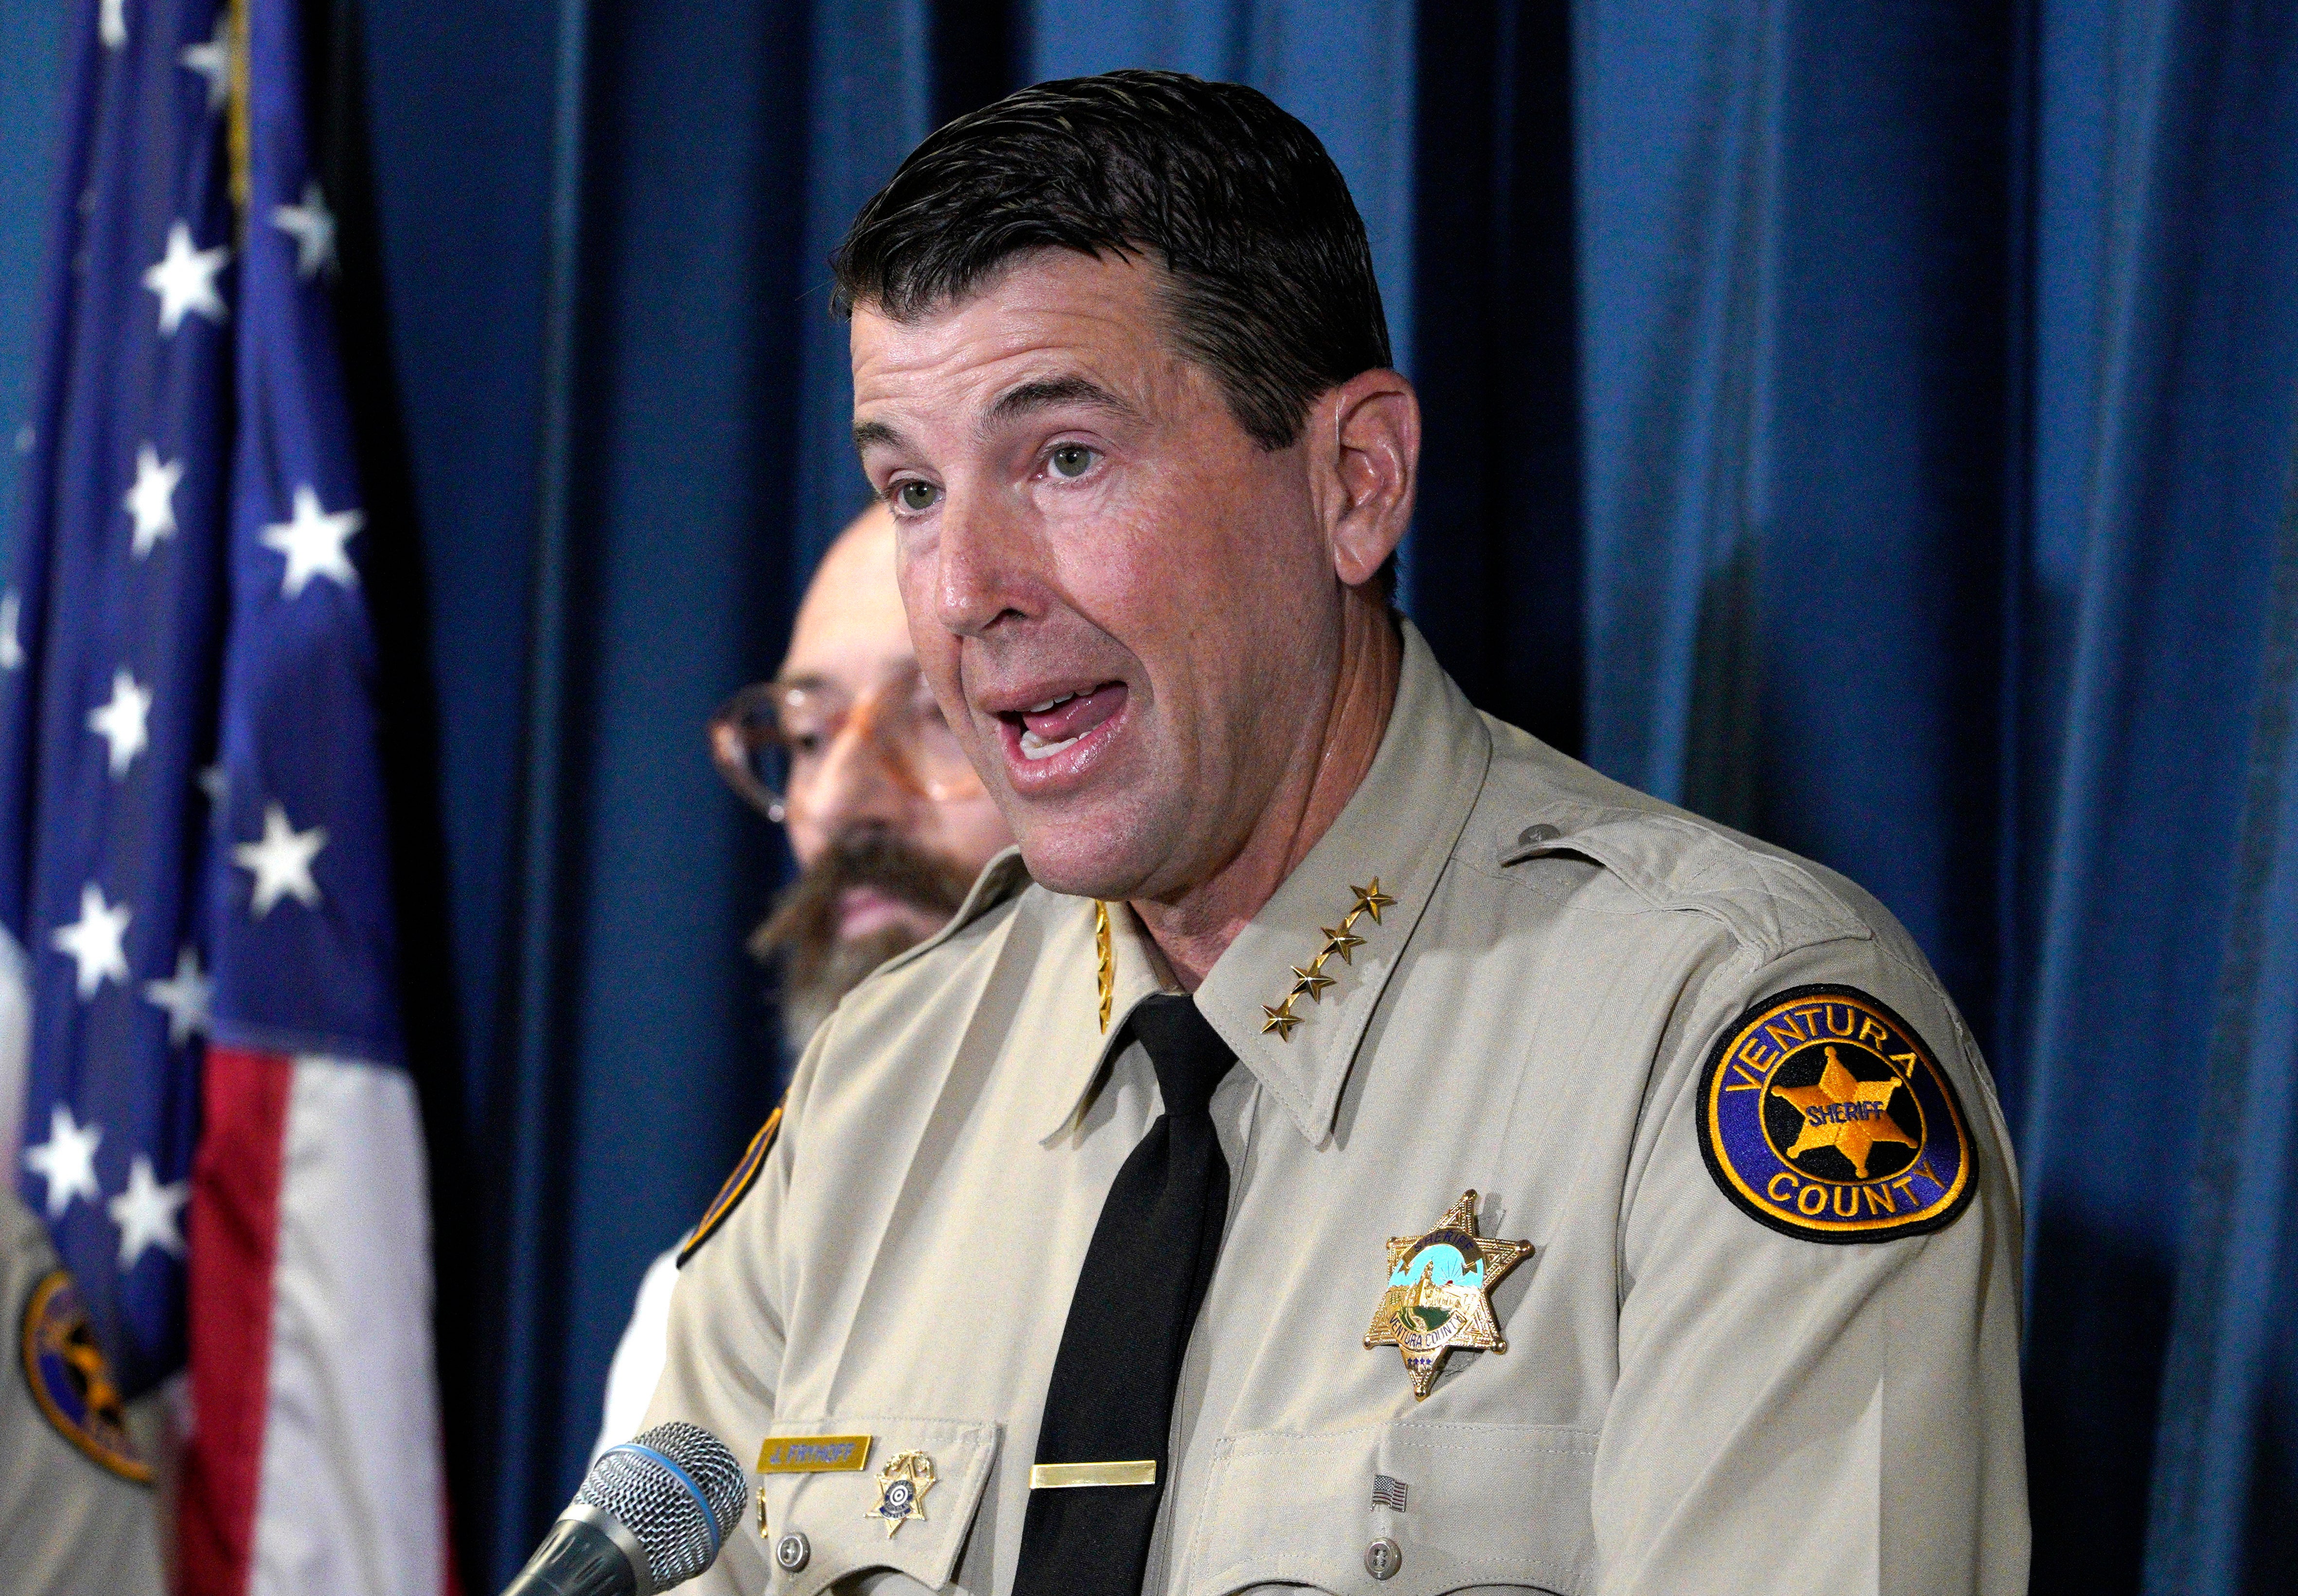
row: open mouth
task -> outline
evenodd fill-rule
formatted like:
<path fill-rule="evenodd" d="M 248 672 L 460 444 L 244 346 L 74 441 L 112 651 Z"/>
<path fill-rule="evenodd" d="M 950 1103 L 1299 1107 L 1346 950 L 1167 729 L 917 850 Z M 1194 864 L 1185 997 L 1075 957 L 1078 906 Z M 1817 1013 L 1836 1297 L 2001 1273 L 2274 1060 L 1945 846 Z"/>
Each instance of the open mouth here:
<path fill-rule="evenodd" d="M 1041 766 L 1088 743 L 1095 732 L 1110 724 L 1125 707 L 1128 691 L 1124 682 L 1112 681 L 1088 688 L 1061 693 L 1022 709 L 1003 713 L 998 717 L 1009 730 L 1008 749 L 1025 766 Z"/>

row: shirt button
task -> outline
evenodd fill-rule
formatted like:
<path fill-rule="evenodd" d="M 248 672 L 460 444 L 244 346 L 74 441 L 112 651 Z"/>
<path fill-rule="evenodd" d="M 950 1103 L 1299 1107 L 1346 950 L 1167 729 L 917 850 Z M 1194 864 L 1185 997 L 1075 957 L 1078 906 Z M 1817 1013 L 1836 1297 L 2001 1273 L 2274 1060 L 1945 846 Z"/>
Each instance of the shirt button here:
<path fill-rule="evenodd" d="M 783 1572 L 793 1575 L 799 1573 L 806 1567 L 810 1559 L 810 1543 L 805 1534 L 794 1531 L 784 1534 L 777 1542 L 774 1548 L 774 1562 Z"/>
<path fill-rule="evenodd" d="M 1383 1538 L 1374 1541 L 1367 1549 L 1363 1561 L 1367 1571 L 1375 1580 L 1385 1581 L 1393 1576 L 1401 1568 L 1403 1559 L 1401 1548 L 1393 1539 Z"/>
<path fill-rule="evenodd" d="M 1527 827 L 1520 833 L 1517 839 L 1519 845 L 1527 846 L 1543 843 L 1556 839 L 1561 835 L 1558 828 L 1550 824 L 1538 823 Z"/>

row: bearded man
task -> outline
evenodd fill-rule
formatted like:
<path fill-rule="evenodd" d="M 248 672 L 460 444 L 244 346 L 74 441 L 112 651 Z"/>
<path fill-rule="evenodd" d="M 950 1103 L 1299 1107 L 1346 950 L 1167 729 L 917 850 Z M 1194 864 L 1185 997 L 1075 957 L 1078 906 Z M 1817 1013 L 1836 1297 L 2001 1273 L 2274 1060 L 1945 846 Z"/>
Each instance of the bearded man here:
<path fill-rule="evenodd" d="M 921 677 L 895 577 L 893 527 L 884 506 L 874 504 L 845 529 L 822 558 L 798 611 L 783 665 L 774 679 L 738 693 L 709 724 L 710 753 L 731 785 L 759 811 L 784 826 L 799 873 L 750 940 L 751 953 L 777 970 L 781 1027 L 793 1059 L 842 997 L 875 967 L 934 933 L 951 917 L 980 870 L 1012 838 Z M 649 1266 L 610 1366 L 594 1454 L 633 1435 L 659 1375 L 677 1249 L 669 1249 Z"/>
<path fill-rule="evenodd" d="M 812 1040 L 785 1099 L 689 1241 L 672 1306 L 667 1366 L 648 1418 L 703 1425 L 754 1463 L 755 1515 L 698 1586 L 718 1592 L 1489 1592 L 2021 1591 L 2028 1541 L 2018 1377 L 2019 1197 L 1985 1065 L 1919 950 L 1882 906 L 1835 874 L 1623 788 L 1471 707 L 1391 602 L 1387 569 L 1415 498 L 1421 415 L 1391 355 L 1363 228 L 1339 172 L 1310 131 L 1252 89 L 1127 71 L 1029 89 L 940 129 L 863 210 L 838 257 L 863 468 L 895 516 L 899 580 L 922 672 L 1020 845 L 986 872 L 951 924 L 852 991 Z"/>

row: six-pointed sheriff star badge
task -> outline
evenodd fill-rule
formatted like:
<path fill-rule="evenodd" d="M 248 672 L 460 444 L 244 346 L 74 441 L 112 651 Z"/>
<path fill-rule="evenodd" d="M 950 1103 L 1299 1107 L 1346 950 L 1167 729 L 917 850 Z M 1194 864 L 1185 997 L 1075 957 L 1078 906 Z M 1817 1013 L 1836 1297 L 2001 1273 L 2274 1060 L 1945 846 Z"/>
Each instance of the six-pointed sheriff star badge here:
<path fill-rule="evenodd" d="M 927 1517 L 922 1505 L 923 1497 L 936 1482 L 936 1471 L 930 1458 L 921 1451 L 905 1451 L 888 1460 L 877 1477 L 878 1502 L 864 1516 L 884 1523 L 888 1538 L 892 1538 L 904 1523 L 911 1519 L 924 1520 Z"/>
<path fill-rule="evenodd" d="M 1452 1350 L 1508 1350 L 1492 1310 L 1489 1292 L 1534 1249 L 1528 1242 L 1485 1238 L 1477 1234 L 1476 1192 L 1469 1190 L 1446 1212 L 1434 1229 L 1418 1236 L 1392 1237 L 1388 1245 L 1389 1280 L 1363 1344 L 1368 1349 L 1384 1344 L 1397 1346 L 1418 1401 L 1426 1399 Z"/>
<path fill-rule="evenodd" d="M 1393 1345 L 1404 1359 L 1404 1371 L 1413 1379 L 1413 1399 L 1426 1402 L 1451 1352 L 1506 1352 L 1509 1344 L 1492 1312 L 1492 1290 L 1510 1270 L 1533 1255 L 1532 1243 L 1507 1243 L 1476 1234 L 1476 1192 L 1463 1192 L 1428 1235 L 1388 1236 L 1388 1284 L 1365 1336 L 1365 1345 Z"/>
<path fill-rule="evenodd" d="M 1859 1181 L 1869 1180 L 1868 1159 L 1874 1145 L 1881 1141 L 1914 1148 L 1920 1145 L 1889 1116 L 1888 1105 L 1903 1083 L 1896 1078 L 1879 1081 L 1861 1081 L 1842 1063 L 1833 1045 L 1824 1047 L 1825 1065 L 1815 1085 L 1804 1087 L 1773 1086 L 1773 1093 L 1804 1112 L 1796 1140 L 1784 1155 L 1791 1160 L 1815 1147 L 1833 1147 L 1850 1162 Z"/>

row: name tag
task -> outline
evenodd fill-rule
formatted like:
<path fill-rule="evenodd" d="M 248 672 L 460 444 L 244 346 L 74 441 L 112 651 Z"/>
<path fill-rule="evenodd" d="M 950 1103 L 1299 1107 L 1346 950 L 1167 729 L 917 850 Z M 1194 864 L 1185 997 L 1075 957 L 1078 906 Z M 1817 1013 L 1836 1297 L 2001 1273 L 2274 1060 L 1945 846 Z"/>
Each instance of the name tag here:
<path fill-rule="evenodd" d="M 864 1468 L 873 1436 L 858 1435 L 772 1436 L 764 1440 L 756 1466 L 758 1473 L 768 1474 L 856 1471 Z"/>
<path fill-rule="evenodd" d="M 1032 1466 L 1030 1482 L 1032 1490 L 1155 1484 L 1157 1465 L 1154 1460 L 1126 1461 L 1039 1465 Z"/>

